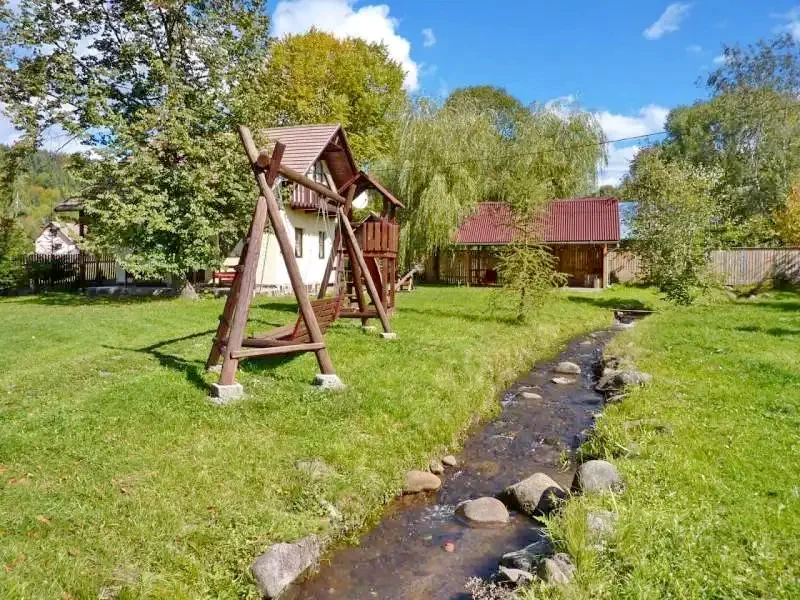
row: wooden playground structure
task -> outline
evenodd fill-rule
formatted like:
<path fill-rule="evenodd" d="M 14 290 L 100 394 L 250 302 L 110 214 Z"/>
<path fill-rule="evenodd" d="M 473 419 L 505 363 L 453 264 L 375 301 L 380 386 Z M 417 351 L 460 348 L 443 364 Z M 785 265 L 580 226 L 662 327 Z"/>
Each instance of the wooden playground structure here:
<path fill-rule="evenodd" d="M 328 326 L 338 318 L 359 318 L 365 326 L 369 318 L 379 318 L 385 339 L 395 338 L 388 319 L 394 308 L 397 277 L 396 264 L 399 236 L 396 212 L 403 204 L 365 172 L 359 171 L 337 189 L 332 189 L 281 163 L 288 146 L 277 140 L 271 152 L 258 150 L 247 127 L 239 125 L 239 135 L 252 168 L 260 192 L 246 238 L 206 365 L 207 370 L 217 368 L 222 360 L 219 382 L 212 385 L 212 396 L 222 403 L 243 396 L 243 389 L 235 380 L 240 359 L 314 352 L 320 369 L 314 383 L 329 389 L 340 389 L 344 386 L 336 374 L 323 335 Z M 273 187 L 278 177 L 311 190 L 317 194 L 326 211 L 331 210 L 336 214 L 337 227 L 333 246 L 317 299 L 311 300 L 307 294 Z M 248 337 L 245 333 L 255 282 L 258 258 L 267 219 L 276 238 L 300 310 L 296 323 Z M 368 189 L 376 190 L 383 198 L 383 211 L 379 214 L 374 213 L 354 229 L 352 221 L 354 197 Z M 331 275 L 335 272 L 334 296 L 326 296 Z M 365 288 L 370 302 L 363 297 Z"/>

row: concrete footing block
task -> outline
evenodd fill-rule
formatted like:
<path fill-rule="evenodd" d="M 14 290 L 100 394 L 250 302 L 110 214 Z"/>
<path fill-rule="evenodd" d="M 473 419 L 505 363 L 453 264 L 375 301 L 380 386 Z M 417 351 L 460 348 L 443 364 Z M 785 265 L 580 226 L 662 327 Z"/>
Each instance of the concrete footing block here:
<path fill-rule="evenodd" d="M 328 391 L 343 391 L 346 387 L 337 375 L 333 374 L 317 374 L 314 381 L 314 385 L 319 387 L 320 389 Z"/>
<path fill-rule="evenodd" d="M 245 395 L 242 385 L 239 383 L 235 383 L 227 385 L 216 383 L 211 386 L 209 398 L 212 403 L 218 405 L 224 405 L 241 398 Z"/>
<path fill-rule="evenodd" d="M 393 332 L 383 332 L 380 334 L 381 338 L 388 340 L 392 340 L 397 339 L 397 333 Z"/>

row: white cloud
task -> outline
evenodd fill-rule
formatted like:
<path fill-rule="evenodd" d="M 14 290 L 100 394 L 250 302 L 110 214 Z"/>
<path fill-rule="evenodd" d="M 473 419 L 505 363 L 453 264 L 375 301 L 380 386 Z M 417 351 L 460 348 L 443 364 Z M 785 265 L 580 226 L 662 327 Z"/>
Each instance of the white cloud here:
<path fill-rule="evenodd" d="M 787 32 L 791 34 L 792 38 L 796 41 L 800 41 L 800 6 L 788 10 L 786 13 L 773 13 L 769 16 L 774 19 L 778 19 L 787 22 L 776 28 L 778 32 Z"/>
<path fill-rule="evenodd" d="M 362 6 L 354 9 L 355 0 L 281 0 L 276 7 L 273 17 L 273 32 L 278 38 L 288 34 L 303 33 L 314 27 L 341 38 L 352 37 L 359 38 L 372 43 L 384 43 L 391 58 L 400 64 L 406 73 L 404 87 L 412 92 L 418 89 L 418 64 L 410 57 L 411 45 L 408 40 L 397 33 L 398 20 L 390 16 L 390 8 L 386 4 Z"/>
<path fill-rule="evenodd" d="M 426 28 L 422 30 L 423 40 L 423 47 L 431 47 L 435 45 L 437 41 L 434 33 L 431 28 Z"/>
<path fill-rule="evenodd" d="M 626 115 L 602 111 L 595 114 L 608 140 L 627 138 L 657 133 L 663 131 L 669 109 L 655 104 L 651 104 L 641 108 L 637 115 Z M 641 142 L 633 143 L 625 143 L 609 144 L 608 149 L 608 166 L 598 171 L 598 185 L 618 185 L 628 171 L 630 163 L 643 146 Z"/>
<path fill-rule="evenodd" d="M 693 44 L 686 47 L 686 51 L 691 54 L 702 54 L 703 50 L 702 46 L 695 44 Z"/>
<path fill-rule="evenodd" d="M 614 144 L 609 147 L 607 167 L 598 171 L 598 183 L 600 186 L 605 185 L 618 185 L 622 180 L 624 176 L 628 173 L 631 162 L 642 147 L 638 145 L 633 145 L 622 147 Z"/>
<path fill-rule="evenodd" d="M 612 113 L 606 110 L 595 114 L 606 136 L 610 140 L 640 136 L 662 131 L 670 109 L 655 104 L 651 104 L 641 108 L 638 115 L 632 116 Z"/>
<path fill-rule="evenodd" d="M 714 57 L 712 62 L 716 65 L 721 65 L 726 63 L 727 61 L 727 57 L 723 54 L 721 54 L 715 57 Z"/>
<path fill-rule="evenodd" d="M 647 39 L 654 40 L 660 39 L 665 34 L 674 32 L 678 30 L 683 19 L 687 16 L 692 4 L 688 3 L 673 3 L 668 6 L 658 20 L 643 31 L 643 34 Z"/>

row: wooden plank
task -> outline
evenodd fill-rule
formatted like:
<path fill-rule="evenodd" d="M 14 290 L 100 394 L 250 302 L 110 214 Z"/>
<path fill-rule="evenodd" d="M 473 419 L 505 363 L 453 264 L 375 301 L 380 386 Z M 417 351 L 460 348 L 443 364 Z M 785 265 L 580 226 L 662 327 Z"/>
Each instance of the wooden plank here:
<path fill-rule="evenodd" d="M 324 343 L 301 343 L 285 346 L 262 348 L 253 348 L 241 349 L 231 353 L 237 359 L 281 355 L 324 350 L 326 347 Z"/>
<path fill-rule="evenodd" d="M 286 339 L 285 340 L 273 338 L 266 338 L 253 337 L 247 338 L 241 343 L 244 347 L 258 347 L 262 348 L 275 347 L 281 347 L 295 345 L 298 343 L 294 340 Z"/>
<path fill-rule="evenodd" d="M 334 374 L 335 370 L 324 343 L 323 337 L 313 312 L 294 254 L 294 250 L 288 236 L 280 209 L 270 187 L 267 183 L 265 174 L 261 170 L 253 169 L 259 187 L 266 200 L 267 211 L 283 257 L 289 278 L 300 308 L 303 319 L 310 333 L 311 340 L 316 344 L 321 344 L 316 353 L 320 369 L 323 374 Z M 248 128 L 240 124 L 239 129 L 240 137 L 250 160 L 253 165 L 257 165 L 259 155 Z M 341 198 L 323 186 L 319 185 L 328 194 Z M 316 185 L 316 183 L 303 176 L 298 182 L 305 180 Z M 286 176 L 282 165 L 279 172 Z"/>

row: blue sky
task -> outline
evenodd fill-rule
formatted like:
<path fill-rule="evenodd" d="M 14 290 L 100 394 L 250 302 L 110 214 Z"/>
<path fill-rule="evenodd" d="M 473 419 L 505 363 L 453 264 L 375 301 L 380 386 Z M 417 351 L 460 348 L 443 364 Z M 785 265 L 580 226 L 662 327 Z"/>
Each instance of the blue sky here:
<path fill-rule="evenodd" d="M 390 55 L 406 69 L 406 87 L 413 93 L 443 97 L 457 87 L 487 83 L 503 87 L 526 103 L 560 100 L 595 112 L 608 138 L 616 139 L 659 131 L 670 108 L 704 97 L 706 91 L 698 83 L 719 60 L 723 43 L 748 43 L 788 30 L 800 41 L 800 0 L 702 0 L 675 2 L 659 0 L 574 0 L 570 2 L 514 0 L 269 0 L 273 33 L 278 36 L 306 31 L 313 26 L 340 36 L 354 36 L 387 44 Z M 598 174 L 600 183 L 617 183 L 627 170 L 629 161 L 645 141 L 609 145 L 609 166 Z M 16 132 L 0 114 L 0 143 L 13 141 Z M 64 145 L 64 133 L 55 131 L 47 144 L 52 150 Z"/>
<path fill-rule="evenodd" d="M 381 2 L 342 0 L 274 0 L 270 5 L 276 35 L 305 31 L 312 25 L 344 37 L 349 35 L 386 43 L 392 56 L 407 68 L 406 86 L 415 93 L 442 96 L 458 87 L 486 83 L 503 87 L 524 101 L 546 103 L 559 98 L 596 113 L 609 139 L 615 139 L 659 131 L 670 108 L 704 97 L 706 93 L 699 81 L 719 62 L 723 43 L 750 43 L 786 30 L 800 38 L 800 3 L 780 0 L 702 0 L 671 3 L 659 0 L 574 0 L 570 2 L 543 2 L 531 0 L 388 0 Z M 600 183 L 616 183 L 627 170 L 628 163 L 642 145 L 642 141 L 609 146 L 609 167 L 600 173 Z"/>

